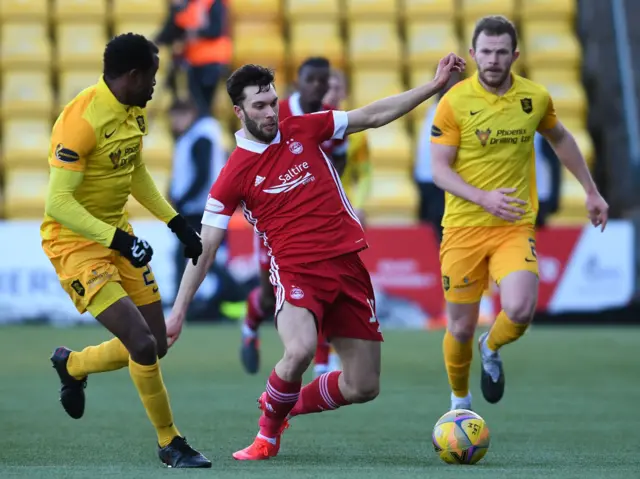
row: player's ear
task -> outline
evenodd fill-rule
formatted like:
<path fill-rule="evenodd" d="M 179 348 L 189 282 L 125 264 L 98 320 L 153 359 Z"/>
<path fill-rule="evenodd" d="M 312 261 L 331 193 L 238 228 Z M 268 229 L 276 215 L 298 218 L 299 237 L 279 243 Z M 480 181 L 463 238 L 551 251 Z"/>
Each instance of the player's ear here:
<path fill-rule="evenodd" d="M 475 61 L 475 50 L 473 48 L 469 48 L 469 53 L 472 59 L 473 58 Z"/>
<path fill-rule="evenodd" d="M 513 59 L 512 63 L 516 61 L 519 58 L 520 54 L 519 50 L 515 50 L 513 53 Z"/>
<path fill-rule="evenodd" d="M 244 114 L 243 110 L 240 106 L 236 105 L 233 106 L 233 107 L 235 115 L 242 121 L 244 121 Z"/>

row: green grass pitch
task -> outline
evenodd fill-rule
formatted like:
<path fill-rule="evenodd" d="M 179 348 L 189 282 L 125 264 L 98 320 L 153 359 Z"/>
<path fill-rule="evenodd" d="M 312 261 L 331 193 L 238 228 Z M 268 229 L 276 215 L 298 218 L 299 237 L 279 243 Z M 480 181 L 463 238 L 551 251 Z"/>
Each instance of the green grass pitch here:
<path fill-rule="evenodd" d="M 449 395 L 441 354 L 441 332 L 388 331 L 385 337 L 380 398 L 372 403 L 294 419 L 284 437 L 280 457 L 260 463 L 236 463 L 230 453 L 249 444 L 256 432 L 258 413 L 255 402 L 281 349 L 271 326 L 263 328 L 263 369 L 257 376 L 245 376 L 238 361 L 238 327 L 189 326 L 162 365 L 178 427 L 191 443 L 213 460 L 213 470 L 177 471 L 163 469 L 155 454 L 155 437 L 126 370 L 90 377 L 87 391 L 87 408 L 84 418 L 76 421 L 67 417 L 58 402 L 58 381 L 48 359 L 53 347 L 61 344 L 76 349 L 109 338 L 101 328 L 56 329 L 40 326 L 0 327 L 0 477 L 51 478 L 55 477 L 78 478 L 117 476 L 121 478 L 179 477 L 254 478 L 407 478 L 411 477 L 528 478 L 640 478 L 640 461 L 637 453 L 640 440 L 639 419 L 634 415 L 640 400 L 638 349 L 640 344 L 640 329 L 533 328 L 521 341 L 504 349 L 507 392 L 499 405 L 485 404 L 478 389 L 479 367 L 476 357 L 472 367 L 472 388 L 475 410 L 486 419 L 493 437 L 488 454 L 477 466 L 450 466 L 440 462 L 433 451 L 430 438 L 432 426 L 448 406 Z"/>

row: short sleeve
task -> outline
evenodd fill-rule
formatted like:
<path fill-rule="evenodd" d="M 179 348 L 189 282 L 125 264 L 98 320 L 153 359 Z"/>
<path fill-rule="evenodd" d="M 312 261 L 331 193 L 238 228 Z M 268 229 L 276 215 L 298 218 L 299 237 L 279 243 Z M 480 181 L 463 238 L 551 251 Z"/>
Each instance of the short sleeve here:
<path fill-rule="evenodd" d="M 96 137 L 94 129 L 86 119 L 82 116 L 84 109 L 78 106 L 72 106 L 62 114 L 56 122 L 53 128 L 49 156 L 49 163 L 51 166 L 81 172 L 85 171 L 87 159 L 94 149 L 96 145 Z"/>
<path fill-rule="evenodd" d="M 241 179 L 235 178 L 228 164 L 222 168 L 219 176 L 212 186 L 206 203 L 202 220 L 202 224 L 222 229 L 227 229 L 230 220 L 237 207 L 241 200 L 241 194 L 239 186 Z"/>
<path fill-rule="evenodd" d="M 549 93 L 547 93 L 547 104 L 545 112 L 538 126 L 537 130 L 539 131 L 548 130 L 554 127 L 557 123 L 557 118 L 554 106 L 553 101 Z"/>
<path fill-rule="evenodd" d="M 329 140 L 343 140 L 348 126 L 348 117 L 345 111 L 332 110 L 303 115 L 297 117 L 293 117 L 304 130 L 304 133 L 314 138 L 320 143 Z"/>
<path fill-rule="evenodd" d="M 437 106 L 430 134 L 432 143 L 440 144 L 450 146 L 459 146 L 460 142 L 460 130 L 455 118 L 455 114 L 446 96 L 446 94 L 439 102 Z"/>

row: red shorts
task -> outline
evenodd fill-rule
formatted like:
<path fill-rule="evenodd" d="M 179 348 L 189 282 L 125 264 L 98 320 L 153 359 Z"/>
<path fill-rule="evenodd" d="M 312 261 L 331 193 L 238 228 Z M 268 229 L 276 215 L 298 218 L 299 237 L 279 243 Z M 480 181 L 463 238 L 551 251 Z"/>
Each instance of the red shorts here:
<path fill-rule="evenodd" d="M 272 282 L 275 286 L 276 304 L 276 318 L 285 301 L 295 306 L 307 309 L 314 314 L 317 322 L 319 334 L 330 340 L 335 337 L 353 338 L 374 341 L 383 341 L 375 309 L 375 298 L 370 276 L 358 253 L 351 253 L 339 257 L 321 261 L 286 267 L 275 271 L 272 275 Z"/>
<path fill-rule="evenodd" d="M 258 235 L 254 235 L 254 253 L 257 257 L 258 262 L 260 270 L 265 271 L 270 271 L 270 259 L 267 248 L 264 244 L 264 242 Z"/>

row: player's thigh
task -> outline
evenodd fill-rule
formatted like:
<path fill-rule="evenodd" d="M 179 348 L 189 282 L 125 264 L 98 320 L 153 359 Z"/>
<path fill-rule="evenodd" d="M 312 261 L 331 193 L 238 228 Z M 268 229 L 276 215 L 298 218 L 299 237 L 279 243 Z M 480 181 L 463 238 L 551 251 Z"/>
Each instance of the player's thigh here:
<path fill-rule="evenodd" d="M 345 384 L 350 390 L 352 396 L 359 397 L 363 399 L 371 399 L 379 394 L 379 387 L 381 368 L 381 342 L 374 340 L 368 340 L 340 337 L 333 337 L 331 343 L 339 357 L 341 361 Z"/>
<path fill-rule="evenodd" d="M 489 268 L 491 276 L 499 286 L 501 303 L 503 309 L 511 319 L 517 320 L 530 317 L 533 313 L 537 302 L 538 290 L 538 265 L 535 244 L 535 231 L 533 226 L 523 226 L 505 227 L 501 233 L 500 242 L 492 253 L 489 262 Z"/>
<path fill-rule="evenodd" d="M 79 313 L 84 313 L 93 299 L 103 287 L 111 281 L 119 281 L 120 277 L 117 268 L 113 262 L 113 255 L 111 250 L 95 242 L 80 240 L 75 242 L 71 241 L 60 242 L 44 241 L 43 248 L 55 269 L 61 286 L 70 297 Z"/>
<path fill-rule="evenodd" d="M 304 307 L 294 305 L 285 300 L 276 312 L 275 320 L 277 325 L 277 330 L 283 344 L 285 352 L 285 358 L 289 359 L 297 363 L 310 363 L 315 351 L 317 343 L 317 335 L 316 320 L 312 311 Z"/>
<path fill-rule="evenodd" d="M 488 262 L 487 235 L 486 228 L 445 228 L 440 249 L 440 258 L 443 290 L 446 303 L 463 304 L 473 304 L 479 302 L 488 283 Z"/>

